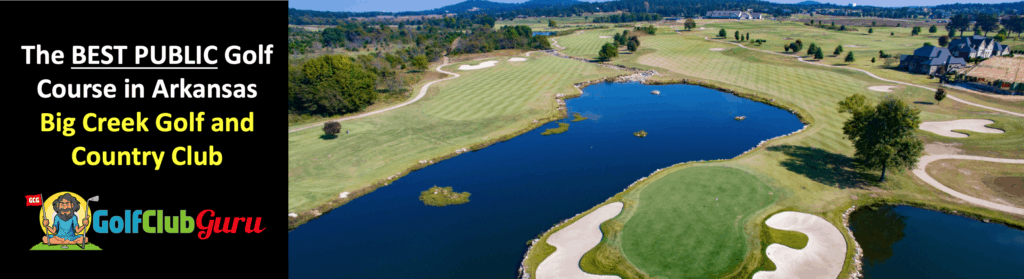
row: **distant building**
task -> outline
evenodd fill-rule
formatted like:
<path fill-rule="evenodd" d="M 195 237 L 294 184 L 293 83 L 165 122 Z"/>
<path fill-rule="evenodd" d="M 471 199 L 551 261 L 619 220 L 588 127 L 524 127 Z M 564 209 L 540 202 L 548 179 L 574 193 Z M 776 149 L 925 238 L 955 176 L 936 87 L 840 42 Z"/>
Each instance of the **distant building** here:
<path fill-rule="evenodd" d="M 963 58 L 956 57 L 951 54 L 950 49 L 932 46 L 925 46 L 915 50 L 912 55 L 902 55 L 897 69 L 907 71 L 912 73 L 932 75 L 937 74 L 942 75 L 948 72 L 964 68 L 968 65 Z"/>
<path fill-rule="evenodd" d="M 1001 44 L 992 38 L 975 35 L 968 37 L 962 37 L 951 41 L 948 46 L 953 56 L 966 59 L 975 58 L 988 58 L 994 56 L 999 56 L 1008 55 L 1010 52 L 1009 47 Z"/>

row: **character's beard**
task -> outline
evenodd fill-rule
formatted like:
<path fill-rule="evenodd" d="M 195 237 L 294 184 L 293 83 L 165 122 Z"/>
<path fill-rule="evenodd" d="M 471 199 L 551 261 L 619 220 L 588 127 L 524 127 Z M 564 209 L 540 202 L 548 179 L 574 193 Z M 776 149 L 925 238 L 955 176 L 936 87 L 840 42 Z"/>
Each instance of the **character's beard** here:
<path fill-rule="evenodd" d="M 58 210 L 57 213 L 58 216 L 61 220 L 66 221 L 70 220 L 74 215 L 74 213 L 70 210 Z"/>

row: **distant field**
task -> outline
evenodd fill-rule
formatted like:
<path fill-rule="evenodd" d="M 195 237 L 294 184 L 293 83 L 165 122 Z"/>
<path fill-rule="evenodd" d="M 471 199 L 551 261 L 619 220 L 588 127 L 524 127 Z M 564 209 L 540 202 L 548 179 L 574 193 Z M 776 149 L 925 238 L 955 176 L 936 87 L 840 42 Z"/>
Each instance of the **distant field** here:
<path fill-rule="evenodd" d="M 554 94 L 569 94 L 577 92 L 572 83 L 620 74 L 616 71 L 591 64 L 536 53 L 524 62 L 507 62 L 508 57 L 495 57 L 500 62 L 494 67 L 469 71 L 456 70 L 460 64 L 477 64 L 482 61 L 473 61 L 451 65 L 445 69 L 462 74 L 459 78 L 433 85 L 424 99 L 400 109 L 365 118 L 342 122 L 342 130 L 350 132 L 340 134 L 337 139 L 325 140 L 319 137 L 324 133 L 319 129 L 308 129 L 288 134 L 289 212 L 298 212 L 310 209 L 336 197 L 340 192 L 357 190 L 416 165 L 418 161 L 451 153 L 455 150 L 504 135 L 532 125 L 532 120 L 555 114 Z"/>

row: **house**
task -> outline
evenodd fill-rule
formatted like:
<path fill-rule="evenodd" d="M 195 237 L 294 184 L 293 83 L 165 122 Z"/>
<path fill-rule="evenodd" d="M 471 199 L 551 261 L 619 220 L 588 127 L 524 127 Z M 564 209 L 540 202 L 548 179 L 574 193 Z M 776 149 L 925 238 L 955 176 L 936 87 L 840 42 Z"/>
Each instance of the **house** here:
<path fill-rule="evenodd" d="M 925 46 L 915 50 L 912 55 L 902 55 L 900 58 L 900 63 L 897 69 L 914 73 L 931 75 L 936 74 L 942 74 L 964 68 L 968 65 L 963 58 L 956 57 L 952 55 L 949 49 L 933 46 Z"/>
<path fill-rule="evenodd" d="M 966 59 L 977 58 L 988 58 L 994 56 L 999 56 L 1008 55 L 1010 52 L 1009 47 L 1001 44 L 992 38 L 976 35 L 972 36 L 962 37 L 953 40 L 949 43 L 948 47 L 953 56 Z"/>

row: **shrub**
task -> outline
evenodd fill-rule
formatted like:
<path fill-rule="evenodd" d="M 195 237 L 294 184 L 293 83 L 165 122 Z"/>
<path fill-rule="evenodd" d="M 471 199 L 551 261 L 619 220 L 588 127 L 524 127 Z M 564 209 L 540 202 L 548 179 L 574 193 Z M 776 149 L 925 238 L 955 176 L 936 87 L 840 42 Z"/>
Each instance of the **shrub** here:
<path fill-rule="evenodd" d="M 332 121 L 324 123 L 323 128 L 322 128 L 325 134 L 325 138 L 336 138 L 338 133 L 339 134 L 342 127 L 340 123 L 336 121 Z"/>

